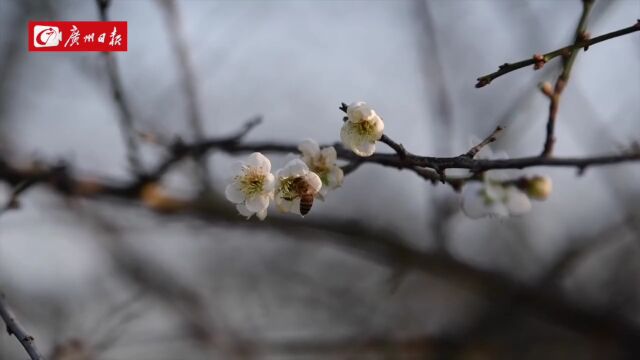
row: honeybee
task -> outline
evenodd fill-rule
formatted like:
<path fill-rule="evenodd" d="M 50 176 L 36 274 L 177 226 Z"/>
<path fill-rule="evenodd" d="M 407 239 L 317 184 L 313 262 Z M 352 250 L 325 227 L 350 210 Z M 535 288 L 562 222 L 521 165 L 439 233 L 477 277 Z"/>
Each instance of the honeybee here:
<path fill-rule="evenodd" d="M 313 204 L 314 198 L 314 192 L 311 186 L 307 182 L 304 178 L 300 177 L 294 179 L 292 183 L 293 192 L 295 195 L 286 200 L 293 200 L 298 197 L 300 198 L 300 206 L 299 210 L 302 215 L 306 215 L 310 210 Z"/>

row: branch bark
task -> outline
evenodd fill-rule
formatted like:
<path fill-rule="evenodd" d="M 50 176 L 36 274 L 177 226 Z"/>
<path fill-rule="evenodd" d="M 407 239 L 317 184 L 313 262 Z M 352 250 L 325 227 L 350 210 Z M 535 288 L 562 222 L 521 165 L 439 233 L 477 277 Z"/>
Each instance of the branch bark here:
<path fill-rule="evenodd" d="M 541 61 L 545 63 L 568 52 L 576 52 L 582 48 L 587 49 L 591 46 L 599 43 L 608 40 L 635 32 L 640 30 L 640 19 L 636 24 L 622 29 L 598 36 L 594 38 L 581 40 L 572 44 L 545 54 L 541 55 L 541 59 L 536 57 L 512 63 L 506 63 L 500 66 L 498 71 L 477 78 L 476 88 L 480 88 L 489 84 L 495 79 L 516 70 L 533 65 Z"/>
<path fill-rule="evenodd" d="M 0 318 L 2 318 L 6 325 L 6 329 L 9 334 L 15 336 L 24 348 L 31 360 L 44 360 L 44 357 L 40 353 L 35 344 L 33 336 L 29 335 L 24 328 L 18 321 L 6 301 L 4 294 L 0 293 Z"/>

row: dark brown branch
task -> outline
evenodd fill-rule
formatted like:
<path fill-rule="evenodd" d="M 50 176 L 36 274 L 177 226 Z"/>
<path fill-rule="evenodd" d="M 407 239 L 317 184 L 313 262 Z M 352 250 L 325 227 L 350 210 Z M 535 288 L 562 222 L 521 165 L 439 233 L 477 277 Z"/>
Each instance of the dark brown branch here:
<path fill-rule="evenodd" d="M 351 162 L 346 168 L 352 171 L 364 163 L 372 163 L 393 168 L 410 170 L 429 180 L 444 180 L 444 170 L 452 168 L 470 169 L 473 173 L 496 169 L 521 169 L 529 167 L 545 166 L 562 167 L 573 167 L 582 172 L 588 167 L 636 161 L 640 161 L 640 152 L 631 150 L 627 153 L 579 158 L 575 157 L 555 158 L 546 158 L 537 156 L 495 160 L 485 159 L 474 159 L 468 155 L 474 152 L 474 148 L 464 154 L 454 157 L 437 157 L 421 156 L 410 153 L 401 145 L 384 135 L 385 143 L 397 150 L 396 154 L 376 153 L 369 157 L 360 157 L 338 143 L 330 146 L 335 146 L 338 158 Z M 288 153 L 295 153 L 299 151 L 296 144 L 273 142 L 242 142 L 243 137 L 252 129 L 260 123 L 260 119 L 256 118 L 247 123 L 237 134 L 225 137 L 208 139 L 202 142 L 187 144 L 179 141 L 172 146 L 172 150 L 167 157 L 158 164 L 155 169 L 150 172 L 149 178 L 156 179 L 162 176 L 175 164 L 185 157 L 196 157 L 205 156 L 209 151 L 214 150 L 233 154 L 255 152 Z M 486 146 L 502 129 L 498 128 L 479 145 Z M 426 168 L 434 170 L 438 176 L 427 175 L 421 170 L 416 171 L 416 168 Z M 461 179 L 454 180 L 457 184 Z"/>
<path fill-rule="evenodd" d="M 0 293 L 0 316 L 6 325 L 6 329 L 9 334 L 16 337 L 22 345 L 32 360 L 44 360 L 44 359 L 38 350 L 34 342 L 34 338 L 26 332 L 26 331 L 16 318 L 5 299 L 4 294 Z"/>
<path fill-rule="evenodd" d="M 475 268 L 451 257 L 426 252 L 413 247 L 395 233 L 353 220 L 341 218 L 315 218 L 303 219 L 280 216 L 273 216 L 264 222 L 252 222 L 249 228 L 258 230 L 268 228 L 284 231 L 291 229 L 329 233 L 337 236 L 322 237 L 363 256 L 396 269 L 412 269 L 448 278 L 459 284 L 470 287 L 492 298 L 510 297 L 514 304 L 544 316 L 551 320 L 591 335 L 594 329 L 599 329 L 627 347 L 640 345 L 640 332 L 636 326 L 613 314 L 596 313 L 576 307 L 554 292 L 540 289 L 516 282 L 503 275 Z M 51 170 L 46 169 L 34 170 L 19 170 L 0 163 L 0 179 L 10 182 L 30 176 L 45 181 L 56 190 L 65 195 L 114 198 L 130 202 L 139 202 L 138 183 L 104 181 L 92 186 L 94 192 L 79 192 L 86 180 L 74 178 L 70 175 L 57 177 L 66 181 L 57 180 L 52 183 Z M 191 215 L 216 224 L 234 224 L 246 226 L 247 222 L 228 205 L 213 203 L 202 203 L 197 199 L 192 202 L 186 202 L 175 214 Z M 314 236 L 298 237 L 303 240 L 314 241 Z M 291 150 L 284 145 L 277 145 L 278 150 Z M 397 154 L 386 155 L 398 160 Z M 475 160 L 465 157 L 469 162 Z M 542 159 L 549 161 L 559 159 Z"/>
<path fill-rule="evenodd" d="M 580 40 L 571 45 L 552 51 L 543 55 L 541 55 L 543 63 L 567 53 L 571 53 L 579 51 L 582 48 L 587 48 L 598 43 L 635 32 L 640 30 L 640 20 L 634 25 L 593 38 Z M 489 84 L 495 79 L 501 76 L 516 70 L 533 65 L 535 65 L 538 60 L 534 57 L 513 63 L 506 63 L 500 66 L 498 71 L 490 74 L 479 77 L 477 80 L 476 88 L 484 87 Z"/>
<path fill-rule="evenodd" d="M 497 169 L 519 169 L 542 166 L 563 167 L 573 167 L 582 172 L 588 167 L 640 161 L 640 151 L 632 149 L 626 153 L 579 158 L 575 157 L 553 158 L 537 156 L 495 160 L 470 158 L 467 153 L 453 157 L 433 157 L 416 155 L 405 151 L 405 157 L 401 158 L 398 154 L 378 153 L 368 157 L 360 157 L 338 144 L 334 144 L 339 159 L 348 161 L 353 165 L 347 165 L 352 170 L 364 163 L 371 163 L 393 168 L 410 170 L 430 181 L 437 180 L 444 181 L 457 188 L 464 183 L 464 179 L 444 177 L 445 169 L 457 168 L 468 169 L 474 173 Z M 199 158 L 206 155 L 213 150 L 234 154 L 255 152 L 278 153 L 298 153 L 297 144 L 273 142 L 243 142 L 242 140 L 249 131 L 260 123 L 260 117 L 247 122 L 238 133 L 229 136 L 209 139 L 204 141 L 188 144 L 178 140 L 171 146 L 168 154 L 146 176 L 141 176 L 127 188 L 118 190 L 127 194 L 136 193 L 145 184 L 159 179 L 172 169 L 174 165 L 188 157 Z M 69 183 L 65 165 L 54 166 L 49 168 L 30 168 L 24 169 L 16 168 L 0 159 L 0 179 L 14 186 L 25 180 L 64 184 L 67 192 L 73 192 L 73 187 L 78 185 Z"/>
<path fill-rule="evenodd" d="M 402 159 L 406 158 L 407 152 L 402 144 L 398 143 L 397 143 L 391 139 L 385 134 L 383 134 L 379 141 L 386 144 L 387 145 L 393 149 L 397 154 L 400 159 Z"/>
<path fill-rule="evenodd" d="M 27 180 L 21 182 L 14 186 L 13 190 L 12 190 L 10 195 L 4 206 L 0 208 L 0 216 L 5 212 L 10 210 L 19 208 L 20 204 L 18 198 L 21 194 L 27 191 L 35 182 L 31 179 Z"/>

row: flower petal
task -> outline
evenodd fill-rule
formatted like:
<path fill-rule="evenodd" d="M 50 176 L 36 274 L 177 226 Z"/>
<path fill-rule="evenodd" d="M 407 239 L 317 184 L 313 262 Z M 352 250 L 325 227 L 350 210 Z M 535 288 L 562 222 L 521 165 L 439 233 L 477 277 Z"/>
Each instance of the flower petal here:
<path fill-rule="evenodd" d="M 248 199 L 244 202 L 248 210 L 254 212 L 258 212 L 268 207 L 269 201 L 269 196 L 267 195 L 259 195 Z"/>
<path fill-rule="evenodd" d="M 254 212 L 248 210 L 246 206 L 243 204 L 239 204 L 237 205 L 236 206 L 236 210 L 237 209 L 240 215 L 244 216 L 248 219 L 251 218 L 254 213 Z"/>
<path fill-rule="evenodd" d="M 273 191 L 275 187 L 275 178 L 273 174 L 272 173 L 268 173 L 265 177 L 263 187 L 263 193 L 269 193 Z"/>
<path fill-rule="evenodd" d="M 330 187 L 335 188 L 336 188 L 342 185 L 343 180 L 344 176 L 343 170 L 339 167 L 338 166 L 334 166 L 330 171 L 328 175 L 328 182 Z"/>
<path fill-rule="evenodd" d="M 258 152 L 255 152 L 250 155 L 249 156 L 246 162 L 248 166 L 260 169 L 263 172 L 270 172 L 271 168 L 271 164 L 269 159 L 262 154 Z"/>
<path fill-rule="evenodd" d="M 376 116 L 374 120 L 371 121 L 374 121 L 375 136 L 374 137 L 375 140 L 379 140 L 382 136 L 384 128 L 384 123 L 380 117 Z"/>
<path fill-rule="evenodd" d="M 298 148 L 303 155 L 313 158 L 320 152 L 320 148 L 317 142 L 311 139 L 304 139 L 298 146 Z"/>
<path fill-rule="evenodd" d="M 364 102 L 354 102 L 349 105 L 347 109 L 347 114 L 349 121 L 357 123 L 368 119 L 373 114 L 373 110 Z"/>
<path fill-rule="evenodd" d="M 342 143 L 348 148 L 351 149 L 354 142 L 355 135 L 356 135 L 352 124 L 348 122 L 345 122 L 341 128 L 341 132 L 340 135 Z"/>
<path fill-rule="evenodd" d="M 321 154 L 324 160 L 326 165 L 334 165 L 337 160 L 337 153 L 334 147 L 332 146 L 328 146 L 330 147 L 326 147 L 321 150 Z"/>
<path fill-rule="evenodd" d="M 257 216 L 261 221 L 265 219 L 267 215 L 267 208 L 266 208 L 261 211 L 257 212 Z"/>
<path fill-rule="evenodd" d="M 282 212 L 290 212 L 293 202 L 289 200 L 286 200 L 279 196 L 275 200 L 277 208 Z"/>
<path fill-rule="evenodd" d="M 317 174 L 313 172 L 309 172 L 309 173 L 305 175 L 305 180 L 307 181 L 308 185 L 312 187 L 314 191 L 314 192 L 318 192 L 322 187 L 322 182 L 320 178 Z"/>
<path fill-rule="evenodd" d="M 225 195 L 227 199 L 231 202 L 236 204 L 241 203 L 245 200 L 245 196 L 243 192 L 238 188 L 236 183 L 230 183 L 225 189 Z"/>
<path fill-rule="evenodd" d="M 353 152 L 357 154 L 358 156 L 365 157 L 371 156 L 375 151 L 375 143 L 367 142 L 362 142 L 358 144 L 357 144 L 352 148 Z"/>
<path fill-rule="evenodd" d="M 511 186 L 506 189 L 507 199 L 505 205 L 510 215 L 521 215 L 530 211 L 531 209 L 531 204 L 529 198 L 524 193 L 515 187 Z"/>
<path fill-rule="evenodd" d="M 489 212 L 482 194 L 483 189 L 483 185 L 480 183 L 474 182 L 468 184 L 464 186 L 462 196 L 461 204 L 461 208 L 464 214 L 469 217 L 475 219 L 483 217 L 489 215 Z"/>
<path fill-rule="evenodd" d="M 303 176 L 309 172 L 309 168 L 300 158 L 291 160 L 287 163 L 277 177 L 296 177 Z"/>

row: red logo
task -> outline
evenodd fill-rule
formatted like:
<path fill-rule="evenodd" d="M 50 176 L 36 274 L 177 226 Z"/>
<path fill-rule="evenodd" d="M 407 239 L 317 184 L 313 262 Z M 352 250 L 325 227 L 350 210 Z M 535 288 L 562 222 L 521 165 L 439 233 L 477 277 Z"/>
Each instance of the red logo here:
<path fill-rule="evenodd" d="M 50 22 L 30 21 L 28 25 L 29 35 L 29 51 L 43 52 L 78 51 L 78 52 L 89 51 L 109 52 L 114 51 L 128 51 L 128 33 L 127 22 L 121 21 L 78 21 Z"/>

